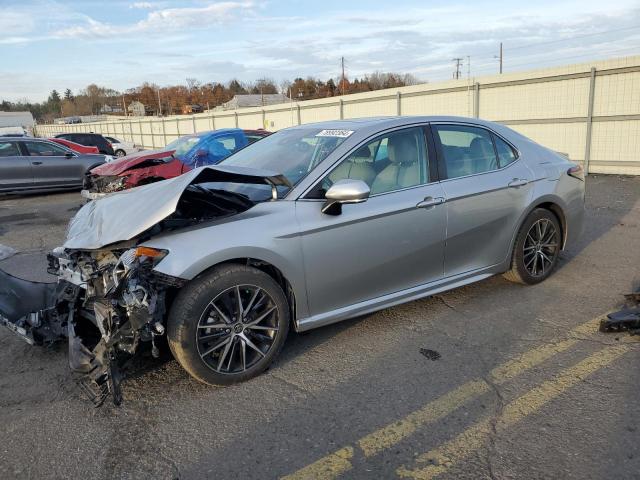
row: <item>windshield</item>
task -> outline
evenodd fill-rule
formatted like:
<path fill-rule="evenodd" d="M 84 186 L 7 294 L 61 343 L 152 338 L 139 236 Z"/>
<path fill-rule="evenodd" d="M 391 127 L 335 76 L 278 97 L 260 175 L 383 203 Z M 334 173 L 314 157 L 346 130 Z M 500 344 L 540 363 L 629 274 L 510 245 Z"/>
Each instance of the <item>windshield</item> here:
<path fill-rule="evenodd" d="M 345 130 L 330 130 L 315 128 L 296 128 L 279 131 L 239 151 L 222 162 L 225 165 L 231 165 L 270 170 L 284 175 L 292 185 L 296 184 L 332 152 L 339 145 L 354 132 Z"/>
<path fill-rule="evenodd" d="M 183 156 L 202 140 L 202 136 L 194 135 L 190 135 L 188 136 L 181 137 L 167 145 L 166 148 L 168 150 L 175 150 L 174 156 L 178 157 L 182 160 Z"/>

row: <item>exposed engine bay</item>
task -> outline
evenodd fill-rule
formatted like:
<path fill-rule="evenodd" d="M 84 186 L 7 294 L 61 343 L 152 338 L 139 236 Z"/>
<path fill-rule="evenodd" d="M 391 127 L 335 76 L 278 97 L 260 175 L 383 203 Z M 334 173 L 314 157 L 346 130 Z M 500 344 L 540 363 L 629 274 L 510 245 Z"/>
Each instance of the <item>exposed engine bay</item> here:
<path fill-rule="evenodd" d="M 108 196 L 85 205 L 71 222 L 66 243 L 49 254 L 47 272 L 57 277 L 57 282 L 41 283 L 22 280 L 0 270 L 0 322 L 32 345 L 46 345 L 67 338 L 70 368 L 78 377 L 77 383 L 96 406 L 101 405 L 110 394 L 117 405 L 121 400 L 122 365 L 145 345 L 150 346 L 153 357 L 159 356 L 157 341 L 165 335 L 167 310 L 173 297 L 186 280 L 159 273 L 153 269 L 170 252 L 140 245 L 146 240 L 164 231 L 188 227 L 246 211 L 257 203 L 247 196 L 236 192 L 207 188 L 199 181 L 233 180 L 274 186 L 262 175 L 233 173 L 229 170 L 214 171 L 209 166 L 178 178 Z M 166 203 L 155 202 L 161 213 L 144 218 L 128 217 L 124 205 L 144 199 L 153 203 L 154 195 Z M 133 191 L 146 189 L 147 196 L 136 195 Z"/>

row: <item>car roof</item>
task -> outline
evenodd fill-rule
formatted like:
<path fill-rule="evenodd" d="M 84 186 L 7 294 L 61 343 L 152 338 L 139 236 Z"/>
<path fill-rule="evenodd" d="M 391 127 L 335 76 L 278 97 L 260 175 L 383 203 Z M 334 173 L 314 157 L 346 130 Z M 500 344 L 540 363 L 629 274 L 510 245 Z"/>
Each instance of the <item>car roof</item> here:
<path fill-rule="evenodd" d="M 443 122 L 471 123 L 481 125 L 495 125 L 495 123 L 475 118 L 456 116 L 383 116 L 379 117 L 357 118 L 350 119 L 334 120 L 304 124 L 289 128 L 294 129 L 317 128 L 334 129 L 359 130 L 390 128 L 414 123 Z"/>
<path fill-rule="evenodd" d="M 24 136 L 9 136 L 3 137 L 5 136 L 1 137 L 0 138 L 0 139 L 4 140 L 8 140 L 25 141 L 25 140 L 32 141 L 49 142 L 50 140 L 49 139 L 32 137 Z"/>

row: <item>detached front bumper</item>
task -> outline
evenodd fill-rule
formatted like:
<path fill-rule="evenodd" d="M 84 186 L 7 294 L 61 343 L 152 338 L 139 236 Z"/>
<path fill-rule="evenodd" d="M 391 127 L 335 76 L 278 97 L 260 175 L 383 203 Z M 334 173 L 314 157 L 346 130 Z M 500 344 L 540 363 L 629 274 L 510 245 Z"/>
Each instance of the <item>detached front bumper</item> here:
<path fill-rule="evenodd" d="M 0 269 L 0 325 L 4 326 L 32 345 L 39 345 L 57 340 L 63 336 L 63 332 L 50 323 L 48 318 L 52 316 L 58 297 L 58 283 L 52 283 L 30 282 L 13 276 Z"/>

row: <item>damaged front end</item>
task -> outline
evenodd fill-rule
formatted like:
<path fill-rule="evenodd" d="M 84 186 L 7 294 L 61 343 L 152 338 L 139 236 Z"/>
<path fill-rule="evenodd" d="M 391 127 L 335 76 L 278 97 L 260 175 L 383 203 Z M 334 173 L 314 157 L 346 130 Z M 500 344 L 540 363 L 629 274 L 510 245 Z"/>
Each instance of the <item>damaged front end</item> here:
<path fill-rule="evenodd" d="M 0 322 L 32 345 L 42 345 L 66 338 L 68 342 L 70 368 L 77 376 L 77 383 L 97 407 L 111 394 L 116 404 L 121 402 L 120 386 L 122 365 L 138 350 L 142 343 L 150 344 L 153 357 L 160 355 L 155 339 L 165 334 L 164 320 L 167 291 L 182 285 L 182 280 L 156 273 L 151 269 L 167 253 L 146 247 L 116 248 L 87 251 L 70 251 L 59 248 L 49 255 L 49 273 L 58 276 L 58 283 L 35 283 L 22 280 L 0 271 L 0 299 L 1 305 Z"/>
<path fill-rule="evenodd" d="M 97 406 L 112 394 L 115 403 L 120 403 L 121 367 L 145 345 L 149 346 L 154 357 L 160 352 L 155 342 L 166 333 L 166 309 L 176 292 L 187 280 L 163 274 L 153 269 L 169 252 L 145 246 L 144 242 L 156 235 L 185 228 L 191 228 L 248 211 L 259 201 L 269 201 L 277 198 L 278 189 L 289 185 L 283 176 L 266 171 L 218 166 L 201 168 L 172 179 L 113 194 L 85 204 L 70 222 L 65 243 L 48 255 L 48 272 L 58 278 L 56 283 L 31 282 L 14 277 L 0 270 L 0 322 L 32 345 L 45 345 L 66 338 L 68 342 L 70 367 L 78 376 L 78 384 Z M 248 185 L 266 185 L 271 194 L 254 199 L 242 193 L 214 187 L 221 182 L 233 182 Z"/>
<path fill-rule="evenodd" d="M 81 194 L 83 197 L 92 200 L 108 194 L 123 190 L 127 188 L 127 183 L 128 177 L 119 175 L 104 175 L 104 176 L 88 173 L 84 178 L 83 183 L 83 187 Z"/>

